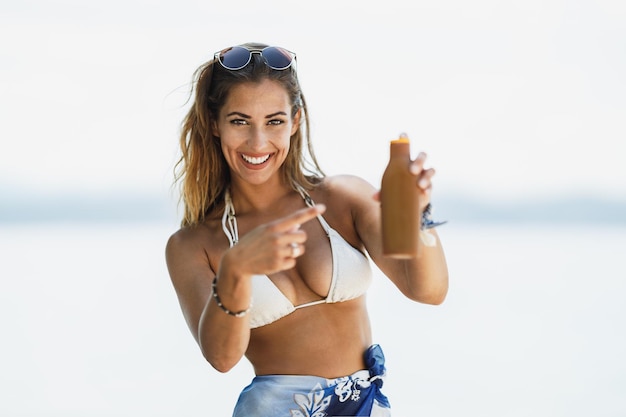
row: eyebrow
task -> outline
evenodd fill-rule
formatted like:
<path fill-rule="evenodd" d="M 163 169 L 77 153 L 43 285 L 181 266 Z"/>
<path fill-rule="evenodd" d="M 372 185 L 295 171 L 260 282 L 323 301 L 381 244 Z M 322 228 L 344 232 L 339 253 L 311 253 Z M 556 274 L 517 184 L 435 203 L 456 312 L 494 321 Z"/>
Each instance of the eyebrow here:
<path fill-rule="evenodd" d="M 266 118 L 267 119 L 272 118 L 279 115 L 286 116 L 287 114 L 285 112 L 281 111 L 271 114 L 267 115 Z"/>
<path fill-rule="evenodd" d="M 246 119 L 250 119 L 252 117 L 248 115 L 240 112 L 235 111 L 227 114 L 226 117 L 235 116 L 239 116 Z M 286 116 L 287 114 L 286 113 L 282 111 L 279 111 L 274 113 L 265 116 L 266 120 L 274 117 L 280 115 Z"/>

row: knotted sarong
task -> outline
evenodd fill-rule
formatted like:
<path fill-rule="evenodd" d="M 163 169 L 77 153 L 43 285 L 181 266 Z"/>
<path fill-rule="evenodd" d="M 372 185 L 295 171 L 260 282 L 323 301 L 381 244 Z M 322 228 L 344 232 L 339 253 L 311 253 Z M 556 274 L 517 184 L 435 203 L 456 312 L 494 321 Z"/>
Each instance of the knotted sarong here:
<path fill-rule="evenodd" d="M 390 405 L 388 399 L 381 391 L 385 374 L 384 355 L 379 345 L 372 345 L 364 354 L 365 363 L 368 369 L 358 371 L 352 375 L 333 379 L 304 375 L 266 375 L 256 376 L 248 386 L 241 393 L 232 417 L 384 417 L 390 417 Z"/>

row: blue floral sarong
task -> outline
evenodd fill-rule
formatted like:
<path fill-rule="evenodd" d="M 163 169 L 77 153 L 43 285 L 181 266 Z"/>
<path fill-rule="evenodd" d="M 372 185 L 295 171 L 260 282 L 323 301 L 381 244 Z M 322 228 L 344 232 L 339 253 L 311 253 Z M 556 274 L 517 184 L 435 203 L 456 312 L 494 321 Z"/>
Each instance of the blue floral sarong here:
<path fill-rule="evenodd" d="M 390 417 L 390 405 L 388 399 L 381 391 L 385 374 L 384 355 L 379 345 L 373 345 L 363 354 L 368 369 L 359 371 L 349 376 L 331 379 L 314 376 L 286 375 L 266 375 L 256 376 L 248 386 L 241 393 L 232 417 L 354 417 L 358 416 L 369 417 L 379 416 Z"/>

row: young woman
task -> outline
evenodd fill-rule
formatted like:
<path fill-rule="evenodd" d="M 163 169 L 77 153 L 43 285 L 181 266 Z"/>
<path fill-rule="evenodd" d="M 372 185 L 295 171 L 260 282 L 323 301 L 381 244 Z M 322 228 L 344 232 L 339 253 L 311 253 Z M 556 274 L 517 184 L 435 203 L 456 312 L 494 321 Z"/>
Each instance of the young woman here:
<path fill-rule="evenodd" d="M 177 179 L 180 183 L 185 210 L 182 226 L 167 242 L 166 256 L 169 272 L 188 325 L 207 361 L 221 373 L 230 370 L 245 355 L 253 366 L 256 376 L 241 394 L 233 415 L 262 417 L 325 416 L 389 416 L 389 402 L 381 391 L 385 359 L 380 346 L 373 344 L 365 298 L 371 279 L 369 257 L 408 299 L 437 305 L 444 300 L 448 287 L 447 267 L 442 248 L 434 231 L 436 244 L 422 247 L 419 258 L 401 260 L 383 257 L 379 205 L 374 187 L 356 176 L 325 177 L 316 161 L 308 135 L 308 112 L 296 75 L 295 54 L 283 48 L 258 44 L 246 44 L 224 49 L 195 72 L 195 101 L 184 121 L 180 142 L 182 152 Z M 420 194 L 420 211 L 428 206 L 434 170 L 424 168 L 425 154 L 420 154 L 410 167 Z"/>

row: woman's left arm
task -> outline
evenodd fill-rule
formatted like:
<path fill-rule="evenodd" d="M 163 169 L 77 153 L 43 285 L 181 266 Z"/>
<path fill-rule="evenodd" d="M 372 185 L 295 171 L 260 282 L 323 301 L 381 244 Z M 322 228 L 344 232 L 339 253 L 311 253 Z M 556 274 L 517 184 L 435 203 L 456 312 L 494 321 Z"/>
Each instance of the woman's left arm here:
<path fill-rule="evenodd" d="M 344 192 L 349 196 L 354 226 L 356 231 L 372 259 L 380 269 L 399 289 L 406 296 L 412 300 L 429 304 L 441 304 L 447 295 L 448 287 L 448 269 L 442 245 L 435 230 L 431 229 L 427 232 L 435 238 L 435 245 L 427 246 L 422 239 L 418 239 L 420 245 L 417 257 L 409 259 L 396 259 L 384 256 L 382 245 L 381 211 L 377 190 L 365 181 L 356 177 L 346 178 Z M 423 169 L 425 155 L 421 154 L 412 162 L 411 171 L 415 176 L 420 196 L 420 211 L 430 202 L 431 185 L 431 179 L 435 171 Z M 421 217 L 421 212 L 414 214 Z"/>

